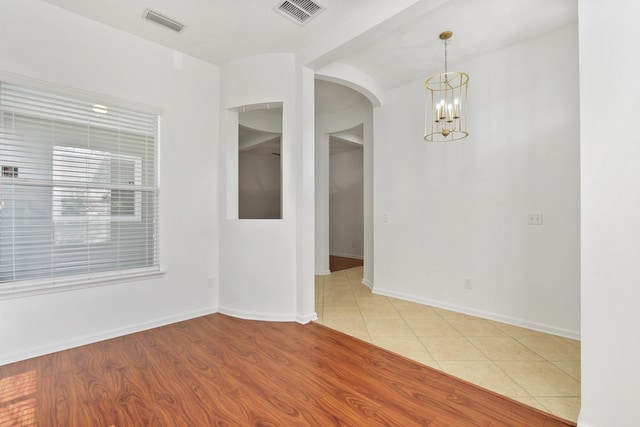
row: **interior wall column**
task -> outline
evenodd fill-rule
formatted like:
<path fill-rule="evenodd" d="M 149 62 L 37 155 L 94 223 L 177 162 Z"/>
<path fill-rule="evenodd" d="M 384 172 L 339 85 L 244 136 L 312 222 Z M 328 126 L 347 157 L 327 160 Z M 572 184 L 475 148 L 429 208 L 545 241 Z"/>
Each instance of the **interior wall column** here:
<path fill-rule="evenodd" d="M 316 231 L 315 260 L 316 258 L 315 270 L 317 275 L 326 275 L 330 274 L 329 249 L 329 237 L 330 233 L 329 226 L 329 168 L 330 136 L 328 133 L 320 132 L 316 136 L 318 143 L 315 144 L 316 162 L 316 224 L 315 223 Z"/>
<path fill-rule="evenodd" d="M 297 179 L 296 200 L 296 244 L 297 250 L 296 280 L 297 288 L 296 294 L 297 314 L 297 322 L 304 323 L 317 319 L 315 311 L 315 297 L 314 258 L 315 235 L 314 231 L 315 219 L 315 115 L 314 100 L 315 96 L 314 73 L 311 69 L 299 65 L 296 69 L 297 82 L 296 98 L 297 110 L 300 115 L 296 128 L 297 142 L 294 146 L 294 153 Z"/>

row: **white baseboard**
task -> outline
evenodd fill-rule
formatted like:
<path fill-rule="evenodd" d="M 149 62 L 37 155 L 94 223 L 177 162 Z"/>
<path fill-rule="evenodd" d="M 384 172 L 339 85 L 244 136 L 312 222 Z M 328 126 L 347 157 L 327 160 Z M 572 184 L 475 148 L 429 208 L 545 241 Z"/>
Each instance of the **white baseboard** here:
<path fill-rule="evenodd" d="M 330 256 L 335 256 L 347 258 L 358 259 L 362 260 L 364 259 L 363 255 L 350 254 L 337 252 L 330 252 Z"/>
<path fill-rule="evenodd" d="M 4 354 L 0 356 L 0 365 L 7 364 L 40 356 L 85 345 L 118 337 L 158 327 L 215 313 L 215 309 L 207 309 L 189 312 L 178 315 L 158 319 L 148 322 L 144 322 L 122 328 L 115 329 L 66 341 L 53 345 L 40 347 L 23 352 L 14 353 L 9 355 Z"/>
<path fill-rule="evenodd" d="M 224 314 L 237 318 L 249 320 L 268 321 L 281 322 L 294 321 L 303 324 L 305 324 L 318 319 L 317 313 L 313 312 L 305 315 L 285 314 L 279 314 L 259 312 L 254 312 L 234 309 L 226 307 L 219 307 L 218 312 Z"/>
<path fill-rule="evenodd" d="M 416 297 L 388 290 L 375 288 L 377 289 L 371 289 L 373 293 L 428 305 L 461 313 L 483 318 L 538 331 L 571 339 L 580 340 L 580 332 L 576 331 L 559 328 L 553 326 L 498 314 L 446 303 L 440 301 Z"/>
<path fill-rule="evenodd" d="M 270 321 L 278 322 L 289 321 L 297 321 L 297 315 L 294 313 L 289 314 L 275 313 L 256 312 L 241 310 L 225 307 L 219 307 L 217 312 L 224 314 L 234 317 L 247 320 Z"/>
<path fill-rule="evenodd" d="M 298 315 L 296 318 L 297 323 L 306 324 L 312 321 L 314 321 L 318 319 L 317 313 L 315 312 L 302 316 Z"/>
<path fill-rule="evenodd" d="M 330 275 L 331 273 L 331 271 L 329 270 L 321 270 L 316 272 L 315 271 L 315 275 L 321 275 L 319 276 Z"/>
<path fill-rule="evenodd" d="M 365 278 L 363 278 L 361 283 L 366 286 L 373 291 L 373 284 L 372 282 Z"/>

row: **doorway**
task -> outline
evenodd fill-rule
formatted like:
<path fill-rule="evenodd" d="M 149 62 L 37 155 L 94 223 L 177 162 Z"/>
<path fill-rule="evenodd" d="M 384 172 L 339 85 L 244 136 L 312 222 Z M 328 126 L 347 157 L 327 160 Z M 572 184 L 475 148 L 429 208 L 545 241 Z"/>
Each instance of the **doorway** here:
<path fill-rule="evenodd" d="M 373 271 L 373 175 L 372 171 L 373 157 L 373 103 L 359 91 L 338 83 L 323 80 L 317 77 L 315 83 L 315 260 L 315 274 L 319 276 L 330 274 L 330 253 L 347 255 L 346 258 L 363 257 L 362 283 L 372 289 Z M 359 174 L 362 180 L 361 216 L 362 227 L 358 226 L 358 233 L 362 230 L 362 239 L 352 236 L 344 243 L 335 237 L 330 238 L 331 229 L 336 229 L 334 217 L 334 226 L 330 227 L 330 147 L 333 141 L 334 147 L 338 144 L 357 145 L 362 164 L 362 170 Z M 333 159 L 334 167 L 340 161 Z M 330 248 L 330 240 L 333 240 L 333 248 Z M 335 248 L 337 242 L 341 248 Z"/>
<path fill-rule="evenodd" d="M 362 131 L 363 126 L 361 124 L 353 128 L 335 135 L 330 135 L 329 142 L 329 259 L 331 272 L 363 265 L 364 253 L 364 181 L 363 158 Z"/>

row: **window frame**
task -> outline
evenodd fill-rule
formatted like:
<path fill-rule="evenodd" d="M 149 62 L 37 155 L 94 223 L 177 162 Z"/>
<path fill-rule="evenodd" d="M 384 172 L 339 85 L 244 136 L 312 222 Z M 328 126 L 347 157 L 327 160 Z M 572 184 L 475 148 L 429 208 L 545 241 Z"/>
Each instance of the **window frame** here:
<path fill-rule="evenodd" d="M 165 272 L 161 266 L 160 245 L 159 195 L 160 191 L 160 145 L 161 109 L 105 95 L 101 95 L 20 76 L 0 71 L 0 82 L 24 88 L 47 92 L 52 95 L 72 98 L 78 101 L 92 102 L 103 105 L 109 105 L 139 113 L 155 115 L 155 136 L 153 146 L 155 151 L 153 169 L 155 186 L 150 187 L 141 185 L 143 171 L 141 158 L 119 153 L 111 153 L 114 158 L 135 161 L 135 188 L 130 189 L 135 192 L 134 215 L 111 215 L 110 221 L 114 223 L 126 223 L 141 221 L 142 213 L 142 191 L 151 191 L 153 192 L 153 248 L 154 252 L 152 265 L 145 267 L 119 269 L 79 274 L 55 275 L 51 277 L 0 282 L 0 300 L 101 286 L 162 277 Z M 18 170 L 15 171 L 15 177 L 4 173 L 4 168 L 0 178 L 5 184 L 10 179 L 22 180 L 18 175 Z M 51 218 L 52 228 L 54 223 L 54 215 L 52 210 Z M 53 205 L 53 194 L 51 194 L 51 204 Z M 130 190 L 129 188 L 120 188 L 124 190 Z M 53 193 L 53 184 L 50 191 Z M 57 219 L 64 222 L 66 219 Z M 142 188 L 140 192 L 135 189 Z"/>

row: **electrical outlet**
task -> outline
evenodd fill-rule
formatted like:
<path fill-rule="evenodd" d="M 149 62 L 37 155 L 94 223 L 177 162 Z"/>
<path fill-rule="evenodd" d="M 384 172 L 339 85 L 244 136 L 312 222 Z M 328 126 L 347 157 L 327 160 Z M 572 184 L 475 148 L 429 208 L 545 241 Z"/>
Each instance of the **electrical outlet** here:
<path fill-rule="evenodd" d="M 465 278 L 464 281 L 464 285 L 465 289 L 471 290 L 472 288 L 472 280 L 468 278 Z"/>
<path fill-rule="evenodd" d="M 207 287 L 210 288 L 215 288 L 216 286 L 216 279 L 213 277 L 209 277 L 207 281 Z"/>
<path fill-rule="evenodd" d="M 542 225 L 543 223 L 543 214 L 540 212 L 531 212 L 529 213 L 528 214 L 528 225 Z"/>

